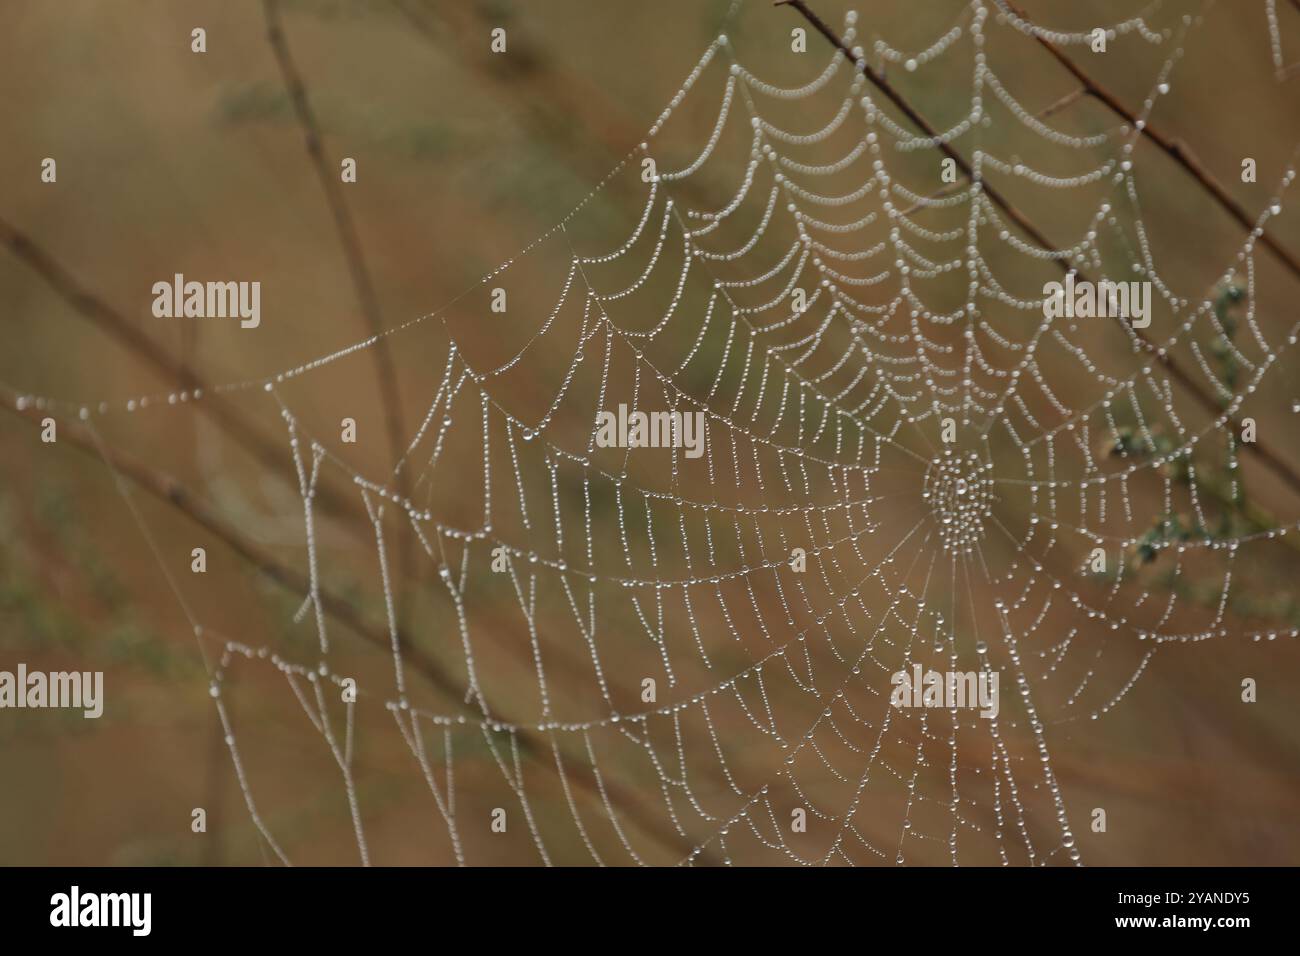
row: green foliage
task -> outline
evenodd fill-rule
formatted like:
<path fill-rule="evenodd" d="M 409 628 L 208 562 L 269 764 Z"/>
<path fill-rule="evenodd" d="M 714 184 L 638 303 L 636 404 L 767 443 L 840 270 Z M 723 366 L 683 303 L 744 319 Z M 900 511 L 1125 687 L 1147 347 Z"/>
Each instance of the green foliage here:
<path fill-rule="evenodd" d="M 1191 526 L 1183 516 L 1174 514 L 1160 517 L 1153 526 L 1138 541 L 1135 546 L 1135 561 L 1140 564 L 1148 564 L 1155 560 L 1161 550 L 1168 546 L 1197 540 L 1206 540 L 1210 537 L 1204 529 Z"/>

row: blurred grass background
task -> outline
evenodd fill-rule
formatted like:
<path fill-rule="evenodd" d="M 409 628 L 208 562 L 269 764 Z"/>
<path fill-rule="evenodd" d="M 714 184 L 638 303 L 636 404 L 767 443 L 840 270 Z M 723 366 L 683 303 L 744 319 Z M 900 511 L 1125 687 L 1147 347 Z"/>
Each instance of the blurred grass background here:
<path fill-rule="evenodd" d="M 24 232 L 179 363 L 214 383 L 259 378 L 354 343 L 368 332 L 257 2 L 41 2 L 17 0 L 6 6 L 0 62 L 1 218 Z M 321 128 L 327 157 L 355 156 L 360 180 L 345 191 L 388 326 L 443 305 L 560 220 L 636 145 L 724 21 L 728 2 L 642 4 L 285 0 L 280 19 Z M 0 665 L 105 670 L 110 707 L 96 723 L 55 711 L 0 714 L 0 863 L 250 864 L 269 859 L 246 813 L 190 629 L 102 463 L 69 446 L 44 447 L 28 423 L 6 414 L 0 417 Z M 1086 863 L 1293 864 L 1300 854 L 1300 710 L 1294 644 L 1223 641 L 1167 649 L 1113 713 L 1052 729 L 1053 761 Z M 1291 160 L 1300 130 L 1296 82 L 1275 81 L 1262 3 L 1207 5 L 1155 115 L 1254 212 Z M 239 670 L 228 693 L 266 824 L 298 862 L 355 863 L 356 852 L 336 770 L 278 675 Z M 233 398 L 284 449 L 284 468 L 275 474 L 191 410 L 103 420 L 107 439 L 205 494 L 237 527 L 301 565 L 301 517 L 281 422 L 260 393 Z M 17 390 L 83 401 L 172 391 L 174 385 L 88 321 L 15 255 L 0 256 L 9 347 L 0 351 L 0 380 Z M 201 540 L 212 568 L 200 589 L 182 582 L 200 617 L 236 639 L 311 656 L 314 634 L 289 622 L 298 602 L 166 506 L 137 495 L 145 519 L 180 569 Z M 449 848 L 412 760 L 381 712 L 360 728 L 364 810 L 374 859 L 391 863 L 450 862 Z M 1175 168 L 1143 147 L 1142 203 L 1165 272 L 1185 294 L 1206 294 L 1240 234 Z M 286 389 L 320 434 L 347 413 L 363 436 L 348 460 L 371 475 L 392 467 L 370 351 Z M 255 334 L 217 323 L 158 323 L 149 314 L 151 284 L 178 271 L 192 278 L 260 278 L 263 324 Z M 748 1 L 727 29 L 743 61 L 771 82 L 804 82 L 827 60 L 816 36 L 805 59 L 788 52 L 795 13 Z M 1282 547 L 1236 574 L 1243 601 L 1233 620 L 1297 626 L 1294 553 Z M 1070 93 L 1074 84 L 1025 38 L 997 29 L 988 50 L 1000 78 L 1038 110 Z M 325 526 L 330 580 L 371 622 L 384 620 L 367 531 Z M 406 426 L 413 428 L 442 372 L 447 334 L 434 322 L 393 340 Z M 878 4 L 863 12 L 860 34 L 915 50 L 957 21 L 963 3 Z M 943 128 L 968 110 L 969 51 L 950 66 L 889 76 Z M 619 179 L 591 203 L 574 235 L 610 246 L 636 222 L 639 190 Z M 1143 101 L 1160 55 L 1134 42 L 1088 65 L 1127 104 Z M 1250 406 L 1269 440 L 1295 465 L 1294 381 L 1274 376 Z M 486 807 L 510 799 L 485 743 L 457 742 L 458 791 Z M 537 313 L 555 294 L 567 250 L 550 244 L 523 264 L 510 296 Z M 474 297 L 452 309 L 448 322 L 468 354 L 495 355 L 507 346 Z M 1063 242 L 1081 221 L 1070 198 L 1011 183 L 1007 191 Z M 1260 262 L 1261 321 L 1275 333 L 1295 322 L 1295 282 L 1271 263 Z M 1063 30 L 1130 16 L 1133 3 L 1025 4 L 1030 14 Z M 720 84 L 704 82 L 676 122 L 684 162 L 711 130 Z M 523 827 L 505 842 L 466 827 L 467 855 L 480 863 L 536 860 Z M 1284 523 L 1297 514 L 1296 497 L 1260 470 L 1245 468 L 1252 499 Z M 570 356 L 556 352 L 518 386 L 519 407 L 535 407 Z M 1061 126 L 1092 133 L 1115 125 L 1098 104 L 1083 100 L 1058 117 Z M 692 185 L 703 205 L 721 205 L 734 179 L 709 166 Z M 527 639 L 516 612 L 485 620 L 491 649 Z M 436 492 L 452 514 L 478 493 L 471 478 Z M 1300 217 L 1288 214 L 1269 226 L 1287 248 L 1300 249 Z M 1300 57 L 1300 14 L 1282 7 L 1284 46 Z M 1141 649 L 1109 647 L 1106 668 L 1130 674 Z M 532 688 L 502 650 L 498 687 Z M 1242 155 L 1258 160 L 1259 188 L 1237 181 Z M 356 648 L 356 666 L 383 673 L 385 654 Z M 1241 677 L 1260 679 L 1260 703 L 1240 704 Z M 509 56 L 488 52 L 492 27 L 508 29 Z M 1105 805 L 1111 831 L 1089 834 L 1088 812 Z M 837 28 L 847 4 L 818 1 L 814 7 Z M 984 141 L 999 156 L 1032 147 L 1014 139 Z M 43 157 L 58 158 L 58 185 L 38 181 Z M 208 809 L 208 833 L 190 833 L 190 809 Z M 190 29 L 206 28 L 208 53 L 190 53 Z M 413 586 L 411 615 L 434 617 Z M 1155 17 L 1176 26 L 1182 6 Z M 554 793 L 542 805 L 567 814 Z M 881 811 L 885 834 L 898 813 Z"/>

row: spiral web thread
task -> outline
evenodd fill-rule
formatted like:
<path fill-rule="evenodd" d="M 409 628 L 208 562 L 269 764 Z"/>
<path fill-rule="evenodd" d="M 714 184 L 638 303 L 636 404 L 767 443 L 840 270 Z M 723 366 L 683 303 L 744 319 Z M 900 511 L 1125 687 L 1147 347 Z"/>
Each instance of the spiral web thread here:
<path fill-rule="evenodd" d="M 371 862 L 354 754 L 358 714 L 383 707 L 395 723 L 447 836 L 432 858 L 473 864 L 465 829 L 486 830 L 492 807 L 464 802 L 456 775 L 467 759 L 489 759 L 514 801 L 505 808 L 545 863 L 1068 863 L 1082 860 L 1048 747 L 1055 729 L 1116 707 L 1166 644 L 1297 636 L 1294 628 L 1230 629 L 1227 609 L 1239 556 L 1295 532 L 1294 523 L 1250 532 L 1216 527 L 1217 507 L 1187 475 L 1209 458 L 1235 473 L 1239 445 L 1229 423 L 1295 342 L 1296 328 L 1270 338 L 1255 313 L 1255 234 L 1245 236 L 1222 278 L 1242 283 L 1233 317 L 1245 334 L 1225 336 L 1221 277 L 1201 299 L 1180 298 L 1164 281 L 1143 224 L 1129 127 L 1074 136 L 1023 108 L 982 53 L 990 30 L 1035 31 L 1009 11 L 975 1 L 928 49 L 907 53 L 877 41 L 871 56 L 910 73 L 957 55 L 972 62 L 970 110 L 940 134 L 970 156 L 976 180 L 909 189 L 905 162 L 923 160 L 931 178 L 940 153 L 894 120 L 850 62 L 835 53 L 805 86 L 776 88 L 749 71 L 725 35 L 715 39 L 642 143 L 610 174 L 642 191 L 634 228 L 613 245 L 578 236 L 588 198 L 562 222 L 455 302 L 482 302 L 520 260 L 544 248 L 569 260 L 557 295 L 538 310 L 512 302 L 506 323 L 529 328 L 508 360 L 477 368 L 451 335 L 423 418 L 400 464 L 414 491 L 404 500 L 395 480 L 361 475 L 299 420 L 289 388 L 375 344 L 375 338 L 262 381 L 221 386 L 225 393 L 263 387 L 285 420 L 302 500 L 310 587 L 296 621 L 316 631 L 317 661 L 221 637 L 190 617 L 205 646 L 216 646 L 211 687 L 250 816 L 276 858 L 292 861 L 258 811 L 257 782 L 245 769 L 225 685 L 238 667 L 276 667 L 340 770 L 362 862 Z M 352 480 L 371 520 L 391 648 L 391 686 L 362 683 L 355 703 L 341 702 L 330 620 L 322 605 L 313 501 L 328 470 Z M 1204 419 L 1122 320 L 1045 318 L 1040 290 L 1062 257 L 1098 278 L 1150 280 L 1155 290 L 1154 344 L 1184 362 L 1223 405 L 1221 417 Z M 389 543 L 399 530 L 416 536 L 424 571 L 409 586 L 431 595 L 443 616 L 425 640 L 454 648 L 463 707 L 432 709 L 412 700 L 421 677 L 398 633 L 400 594 Z M 985 175 L 1020 178 L 1043 190 L 1074 194 L 1085 225 L 1059 254 L 1023 242 L 981 188 Z M 678 448 L 599 448 L 594 413 L 623 403 L 631 409 L 705 413 L 704 457 L 692 461 Z M 890 675 L 914 667 L 1001 674 L 1001 712 L 890 706 Z M 1161 32 L 1137 18 L 1108 27 L 1110 37 L 1155 51 L 1143 120 L 1173 83 L 1190 17 Z M 491 610 L 524 637 L 510 646 L 532 673 L 530 692 L 496 690 L 482 675 Z M 679 166 L 657 147 L 683 101 L 713 95 L 719 103 L 713 133 Z M 1033 165 L 980 148 L 993 123 L 1017 125 L 1042 151 Z M 527 413 L 511 410 L 512 377 L 558 371 L 547 400 Z M 480 510 L 447 517 L 437 510 L 439 487 L 453 478 L 481 485 Z M 730 183 L 733 199 L 716 208 L 694 205 L 689 182 L 708 171 Z M 1143 585 L 1132 554 L 1159 555 L 1174 585 L 1163 591 Z M 397 340 L 445 326 L 448 307 L 386 333 Z M 1224 340 L 1240 375 L 1227 382 L 1205 345 Z M 1220 580 L 1217 601 L 1195 602 L 1176 583 Z M 131 399 L 126 411 L 202 401 L 192 395 Z M 1290 169 L 1257 224 L 1280 214 Z M 1170 536 L 1168 517 L 1181 514 L 1197 533 Z M 1088 34 L 1047 33 L 1059 45 L 1087 43 Z M 1105 552 L 1108 573 L 1089 569 L 1095 547 Z M 944 418 L 959 426 L 955 443 L 940 439 Z M 481 461 L 447 450 L 477 443 Z M 793 810 L 807 814 L 806 832 L 791 828 Z M 1072 402 L 1055 383 L 1067 368 Z"/>

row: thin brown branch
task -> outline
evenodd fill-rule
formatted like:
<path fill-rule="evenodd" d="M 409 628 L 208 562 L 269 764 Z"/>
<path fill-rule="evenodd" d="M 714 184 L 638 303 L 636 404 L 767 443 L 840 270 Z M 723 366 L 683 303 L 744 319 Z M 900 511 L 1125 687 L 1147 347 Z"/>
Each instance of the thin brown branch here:
<path fill-rule="evenodd" d="M 1194 178 L 1203 189 L 1249 233 L 1256 228 L 1256 222 L 1201 163 L 1187 151 L 1182 143 L 1162 132 L 1147 120 L 1140 129 L 1140 135 L 1147 138 Z M 1054 44 L 1036 30 L 1034 37 L 1083 87 L 1087 94 L 1101 103 L 1136 130 L 1139 118 L 1117 98 L 1086 73 Z M 1261 229 L 1259 240 L 1294 276 L 1300 277 L 1300 260 L 1266 231 Z M 1015 15 L 1029 23 L 1033 23 L 1011 0 L 1002 0 Z"/>
<path fill-rule="evenodd" d="M 1087 90 L 1081 87 L 1066 95 L 1037 114 L 1037 118 L 1044 119 L 1067 107 L 1086 95 Z"/>
<path fill-rule="evenodd" d="M 203 394 L 194 406 L 212 420 L 253 457 L 277 473 L 283 472 L 289 462 L 287 443 L 268 439 L 237 406 L 213 390 L 205 379 L 171 354 L 118 311 L 86 287 L 28 235 L 0 218 L 0 243 L 41 277 L 52 290 L 81 316 L 145 361 L 164 379 L 180 390 Z M 323 485 L 318 491 L 318 499 L 325 509 L 336 515 L 362 516 L 359 505 L 351 495 L 344 496 Z"/>
<path fill-rule="evenodd" d="M 312 109 L 303 76 L 293 60 L 279 14 L 279 0 L 263 0 L 269 40 L 304 136 L 306 149 L 318 178 L 337 231 L 356 295 L 370 335 L 374 338 L 374 364 L 384 411 L 394 488 L 402 499 L 408 498 L 411 490 L 408 472 L 401 467 L 406 432 L 396 368 L 371 273 L 366 261 L 360 237 L 344 197 L 339 169 L 332 169 L 326 158 L 319 124 Z M 402 576 L 409 581 L 413 577 L 416 561 L 414 537 L 404 530 L 397 539 L 398 564 Z M 398 614 L 405 617 L 407 602 L 404 591 L 398 599 Z"/>
<path fill-rule="evenodd" d="M 343 194 L 339 170 L 331 167 L 325 155 L 319 124 L 312 109 L 302 74 L 294 63 L 280 19 L 278 0 L 263 0 L 269 40 L 304 136 L 306 149 L 318 178 L 338 234 L 353 286 L 370 335 L 377 337 L 374 354 L 376 371 L 386 412 L 386 424 L 393 467 L 403 453 L 405 431 L 399 390 L 390 345 L 383 335 L 385 326 L 371 273 L 366 261 L 359 235 Z M 396 478 L 400 494 L 405 483 L 404 472 L 398 472 Z"/>
<path fill-rule="evenodd" d="M 55 418 L 60 443 L 67 443 L 102 460 L 110 470 L 172 507 L 229 547 L 233 553 L 299 599 L 311 591 L 311 583 L 304 574 L 283 563 L 250 539 L 207 503 L 174 478 L 156 470 L 127 453 L 111 446 L 83 425 L 19 403 L 16 396 L 0 392 L 0 406 L 39 429 L 45 417 Z M 649 812 L 645 798 L 606 778 L 599 782 L 581 757 L 564 761 L 565 776 L 594 803 L 602 806 L 605 794 L 624 818 L 631 821 L 670 852 L 681 852 L 681 835 Z M 481 717 L 466 711 L 464 690 L 431 655 L 411 642 L 410 636 L 399 627 L 395 638 L 403 659 L 472 722 Z M 365 619 L 347 599 L 322 586 L 318 590 L 324 612 L 371 644 L 390 651 L 394 640 L 387 630 Z M 515 734 L 538 759 L 551 752 L 555 736 L 516 725 Z M 699 855 L 706 862 L 714 862 L 708 853 Z M 504 723 L 514 723 L 500 714 L 497 719 Z"/>
<path fill-rule="evenodd" d="M 1035 118 L 1044 119 L 1053 113 L 1065 108 L 1085 95 L 1085 90 L 1079 88 L 1038 113 Z M 964 188 L 961 184 L 953 183 L 944 186 L 929 195 L 926 199 L 931 200 L 939 199 L 952 194 Z M 932 207 L 928 202 L 916 202 L 901 211 L 901 215 L 907 216 Z"/>
<path fill-rule="evenodd" d="M 960 191 L 966 187 L 961 183 L 950 183 L 933 192 L 922 201 L 914 203 L 901 211 L 900 215 L 909 216 L 913 214 L 933 207 L 929 201 L 937 200 Z"/>
<path fill-rule="evenodd" d="M 935 128 L 895 89 L 875 72 L 865 60 L 859 63 L 848 46 L 803 0 L 777 0 L 775 6 L 789 6 L 795 9 L 834 46 L 922 132 L 936 141 L 937 148 L 946 156 L 952 159 L 969 179 L 975 180 L 973 169 L 966 159 L 946 141 L 938 140 Z M 1133 329 L 1134 336 L 1149 355 L 1165 368 L 1171 378 L 1187 390 L 1211 417 L 1218 417 L 1223 410 L 1219 402 L 1166 352 L 1162 353 L 1155 344 L 1142 330 Z M 1073 271 L 1086 280 L 1086 274 L 1071 263 L 1028 218 L 1007 201 L 997 189 L 985 180 L 981 180 L 984 195 L 1042 249 L 1054 254 L 1055 260 L 1062 271 Z M 1300 473 L 1268 446 L 1258 441 L 1242 446 L 1288 484 L 1293 491 L 1300 492 Z M 1239 434 L 1242 426 L 1235 418 L 1228 421 Z M 1078 76 L 1087 87 L 1086 77 Z"/>
<path fill-rule="evenodd" d="M 892 103 L 920 130 L 928 137 L 935 140 L 936 146 L 944 155 L 952 160 L 968 179 L 974 181 L 976 177 L 973 168 L 965 157 L 950 144 L 940 139 L 937 131 L 901 94 L 864 60 L 859 63 L 848 46 L 803 0 L 776 0 L 776 6 L 790 6 L 802 15 L 834 46 Z M 1038 228 L 986 181 L 981 180 L 983 192 L 995 205 L 1041 248 L 1051 252 L 1060 252 Z M 1063 270 L 1068 271 L 1072 266 L 1063 259 L 1057 259 Z"/>

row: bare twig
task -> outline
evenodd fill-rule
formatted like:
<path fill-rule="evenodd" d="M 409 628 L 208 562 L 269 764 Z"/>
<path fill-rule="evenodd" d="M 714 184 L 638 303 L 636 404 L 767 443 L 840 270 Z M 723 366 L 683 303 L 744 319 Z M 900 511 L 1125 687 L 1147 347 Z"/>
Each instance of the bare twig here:
<path fill-rule="evenodd" d="M 1081 87 L 1066 95 L 1037 114 L 1037 118 L 1044 119 L 1067 107 L 1086 95 L 1086 90 Z"/>
<path fill-rule="evenodd" d="M 338 234 L 358 301 L 374 343 L 375 368 L 384 409 L 393 485 L 400 498 L 407 499 L 411 491 L 407 470 L 400 468 L 406 435 L 400 390 L 389 341 L 384 335 L 385 327 L 372 276 L 364 255 L 360 237 L 344 197 L 338 169 L 332 169 L 326 159 L 319 125 L 312 110 L 305 83 L 292 58 L 279 13 L 279 0 L 263 0 L 269 40 L 304 134 L 306 149 L 319 180 Z M 410 581 L 414 574 L 416 558 L 414 537 L 403 529 L 397 542 L 398 560 L 403 578 Z M 398 615 L 404 616 L 407 603 L 405 591 L 398 598 Z"/>
<path fill-rule="evenodd" d="M 848 46 L 803 0 L 776 0 L 775 6 L 790 6 L 800 13 L 906 116 L 927 136 L 935 140 L 937 148 L 946 156 L 952 159 L 968 178 L 974 180 L 974 172 L 967 160 L 947 142 L 939 139 L 935 128 L 899 93 L 864 61 L 859 63 Z M 1134 335 L 1143 348 L 1165 368 L 1171 378 L 1183 386 L 1213 418 L 1222 414 L 1222 408 L 1216 399 L 1166 352 L 1162 353 L 1155 344 L 1142 330 L 1133 329 Z M 1086 274 L 1071 263 L 1026 216 L 1009 203 L 998 190 L 985 180 L 981 180 L 983 192 L 999 209 L 1041 248 L 1054 254 L 1058 267 L 1067 272 L 1072 270 L 1086 280 Z M 1293 491 L 1300 492 L 1300 474 L 1268 446 L 1258 441 L 1243 446 L 1289 485 Z M 1232 427 L 1240 433 L 1240 422 L 1230 418 Z"/>
<path fill-rule="evenodd" d="M 900 215 L 908 216 L 932 208 L 931 202 L 961 191 L 967 188 L 961 183 L 950 183 L 933 192 L 922 201 L 914 203 L 901 211 Z"/>
<path fill-rule="evenodd" d="M 1140 134 L 1150 140 L 1196 180 L 1206 192 L 1249 233 L 1256 228 L 1256 223 L 1241 206 L 1197 159 L 1189 153 L 1182 142 L 1170 137 L 1146 120 L 1140 129 Z M 1040 32 L 1035 30 L 1034 37 L 1082 86 L 1087 94 L 1101 103 L 1136 130 L 1139 118 L 1113 95 L 1093 79 Z M 1294 275 L 1300 278 L 1300 260 L 1261 228 L 1259 240 Z M 1028 17 L 1010 0 L 1002 0 L 1017 17 L 1031 24 Z"/>
<path fill-rule="evenodd" d="M 403 451 L 405 430 L 395 367 L 388 341 L 383 335 L 385 328 L 371 273 L 366 261 L 356 227 L 344 198 L 338 170 L 331 168 L 325 156 L 319 125 L 312 110 L 302 75 L 293 61 L 280 20 L 278 0 L 264 0 L 268 37 L 304 135 L 306 149 L 321 185 L 341 243 L 353 285 L 370 335 L 375 336 L 375 367 L 386 411 L 386 423 L 393 466 L 399 461 Z M 400 471 L 396 476 L 399 486 L 406 482 Z"/>
<path fill-rule="evenodd" d="M 165 379 L 181 390 L 203 394 L 194 404 L 255 458 L 276 472 L 281 472 L 288 465 L 287 443 L 269 439 L 235 405 L 213 390 L 203 377 L 176 359 L 123 315 L 84 286 L 52 256 L 27 235 L 0 218 L 0 242 L 41 277 L 51 289 L 81 316 L 140 357 Z M 352 496 L 344 496 L 323 485 L 318 492 L 318 499 L 327 510 L 337 515 L 362 516 L 359 506 Z"/>
<path fill-rule="evenodd" d="M 1043 119 L 1075 102 L 1084 95 L 1084 90 L 1080 88 L 1036 114 L 1036 118 Z M 939 199 L 966 188 L 957 182 L 943 186 L 925 198 L 931 200 Z M 901 215 L 907 216 L 931 207 L 928 202 L 916 202 L 901 211 Z"/>

